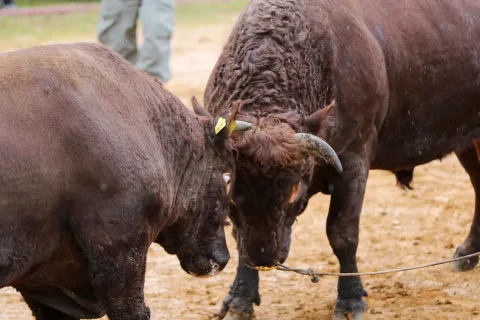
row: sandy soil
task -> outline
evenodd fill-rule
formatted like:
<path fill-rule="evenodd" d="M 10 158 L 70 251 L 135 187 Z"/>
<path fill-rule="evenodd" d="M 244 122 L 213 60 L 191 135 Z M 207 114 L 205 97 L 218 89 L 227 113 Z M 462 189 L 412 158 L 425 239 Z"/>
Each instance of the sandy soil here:
<path fill-rule="evenodd" d="M 468 231 L 473 213 L 474 195 L 468 177 L 455 159 L 452 155 L 441 163 L 437 161 L 417 169 L 415 176 L 415 191 L 405 192 L 396 187 L 394 175 L 383 172 L 371 172 L 361 223 L 361 236 L 358 257 L 360 271 L 370 271 L 414 265 L 450 258 L 456 246 L 462 242 Z M 480 268 L 464 273 L 454 272 L 449 264 L 432 268 L 389 275 L 363 277 L 364 284 L 370 295 L 368 319 L 480 319 Z M 231 249 L 232 258 L 224 273 L 212 279 L 195 279 L 182 271 L 176 257 L 167 255 L 158 245 L 153 245 L 149 253 L 145 292 L 147 302 L 152 311 L 152 319 L 211 319 L 225 296 L 234 277 L 237 257 L 233 240 L 229 235 L 228 242 Z M 322 278 L 318 284 L 311 283 L 308 277 L 277 271 L 261 273 L 262 306 L 256 308 L 256 319 L 331 319 L 336 293 L 336 277 Z M 178 31 L 174 38 L 173 69 L 175 77 L 167 86 L 189 104 L 189 97 L 194 94 L 201 98 L 203 88 L 230 29 L 229 24 L 198 28 L 193 31 Z M 333 272 L 338 271 L 338 263 L 329 246 L 325 233 L 325 221 L 329 198 L 319 194 L 311 201 L 307 210 L 299 219 L 294 228 L 293 244 L 287 265 L 304 268 L 310 267 Z M 19 295 L 12 289 L 0 289 L 0 319 L 31 319 L 29 311 Z"/>

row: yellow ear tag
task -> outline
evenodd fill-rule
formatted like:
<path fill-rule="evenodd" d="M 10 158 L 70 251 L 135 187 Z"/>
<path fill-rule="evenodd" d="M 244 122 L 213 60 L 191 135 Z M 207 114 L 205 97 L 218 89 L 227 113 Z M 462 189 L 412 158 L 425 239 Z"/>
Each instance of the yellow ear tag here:
<path fill-rule="evenodd" d="M 229 126 L 229 130 L 228 134 L 231 135 L 231 134 L 235 128 L 236 126 L 236 121 L 231 121 L 230 125 Z"/>
<path fill-rule="evenodd" d="M 215 129 L 215 134 L 218 134 L 226 125 L 226 121 L 223 117 L 219 117 L 219 118 L 216 124 Z"/>

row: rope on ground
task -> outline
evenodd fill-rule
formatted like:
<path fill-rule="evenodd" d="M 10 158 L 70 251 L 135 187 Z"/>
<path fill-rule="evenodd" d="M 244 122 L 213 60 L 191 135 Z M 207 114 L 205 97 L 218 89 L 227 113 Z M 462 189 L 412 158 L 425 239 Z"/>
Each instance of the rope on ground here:
<path fill-rule="evenodd" d="M 471 254 L 460 257 L 450 259 L 437 262 L 408 267 L 387 270 L 371 272 L 344 273 L 318 272 L 316 272 L 312 269 L 299 269 L 291 268 L 282 264 L 277 264 L 277 270 L 298 273 L 303 275 L 307 275 L 311 277 L 311 281 L 315 283 L 319 282 L 319 278 L 323 276 L 334 276 L 338 277 L 357 276 L 378 275 L 383 274 L 394 273 L 412 270 L 430 267 L 445 264 L 467 259 L 480 256 L 480 252 Z"/>

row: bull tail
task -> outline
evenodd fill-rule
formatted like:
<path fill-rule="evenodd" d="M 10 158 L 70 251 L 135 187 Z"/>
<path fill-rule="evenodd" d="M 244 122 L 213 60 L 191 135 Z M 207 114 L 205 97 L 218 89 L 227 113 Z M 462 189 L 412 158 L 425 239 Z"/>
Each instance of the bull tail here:
<path fill-rule="evenodd" d="M 410 168 L 412 169 L 401 170 L 392 172 L 396 175 L 397 183 L 397 185 L 403 189 L 413 190 L 413 188 L 411 184 L 413 180 L 413 176 L 414 168 Z"/>

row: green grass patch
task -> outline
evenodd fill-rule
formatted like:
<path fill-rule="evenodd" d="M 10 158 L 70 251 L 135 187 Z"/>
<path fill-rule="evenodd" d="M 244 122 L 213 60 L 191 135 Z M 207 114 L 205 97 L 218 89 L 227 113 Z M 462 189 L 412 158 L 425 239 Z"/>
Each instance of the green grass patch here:
<path fill-rule="evenodd" d="M 14 0 L 16 4 L 20 7 L 34 7 L 52 5 L 56 5 L 75 4 L 96 3 L 100 3 L 100 0 Z"/>
<path fill-rule="evenodd" d="M 34 16 L 2 17 L 0 20 L 0 51 L 29 47 L 50 42 L 74 40 L 77 38 L 91 38 L 95 41 L 96 33 L 96 28 L 98 21 L 98 14 L 94 12 L 82 13 L 67 15 L 60 15 L 52 16 L 46 15 Z"/>
<path fill-rule="evenodd" d="M 99 19 L 99 11 L 79 13 L 64 15 L 50 15 L 28 16 L 4 17 L 0 18 L 0 51 L 29 47 L 40 44 L 64 41 L 73 41 L 77 39 L 96 41 L 97 27 Z M 222 23 L 230 21 L 236 17 L 247 4 L 249 0 L 234 0 L 234 1 L 222 3 L 202 3 L 180 4 L 176 6 L 176 29 L 183 28 L 196 27 L 200 25 Z M 44 1 L 57 2 L 54 0 L 41 0 Z"/>
<path fill-rule="evenodd" d="M 210 3 L 194 3 L 177 5 L 176 10 L 176 19 L 179 24 L 190 24 L 194 23 L 213 24 L 224 21 L 238 15 L 246 6 L 250 0 L 235 0 L 230 2 Z"/>

